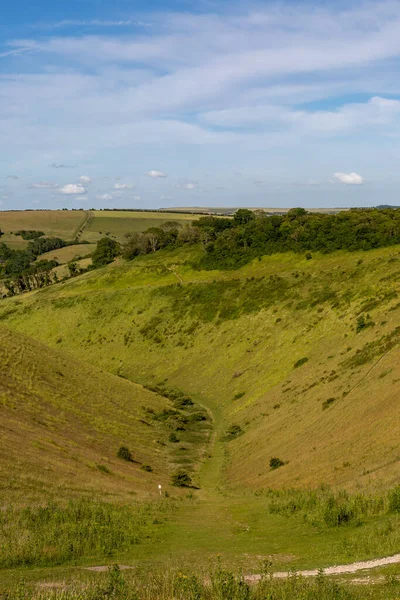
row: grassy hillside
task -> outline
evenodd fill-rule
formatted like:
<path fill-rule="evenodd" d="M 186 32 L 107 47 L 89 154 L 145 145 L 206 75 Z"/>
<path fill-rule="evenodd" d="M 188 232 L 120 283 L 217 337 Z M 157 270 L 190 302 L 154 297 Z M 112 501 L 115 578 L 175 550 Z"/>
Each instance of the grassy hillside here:
<path fill-rule="evenodd" d="M 118 374 L 147 385 L 168 378 L 168 384 L 184 391 L 214 411 L 217 444 L 205 479 L 215 485 L 224 480 L 234 486 L 269 487 L 316 486 L 322 483 L 351 488 L 389 486 L 399 480 L 399 393 L 400 369 L 398 365 L 399 319 L 400 302 L 397 297 L 400 257 L 398 247 L 373 251 L 314 256 L 311 260 L 289 253 L 264 257 L 237 271 L 193 271 L 189 263 L 200 250 L 161 252 L 126 263 L 119 263 L 61 285 L 18 298 L 1 301 L 0 316 L 8 325 Z M 271 470 L 269 463 L 274 456 L 286 464 Z M 229 425 L 239 425 L 234 433 L 226 436 Z"/>
<path fill-rule="evenodd" d="M 95 492 L 97 496 L 127 497 L 148 495 L 158 497 L 158 483 L 168 489 L 171 471 L 182 465 L 178 450 L 168 441 L 172 425 L 171 420 L 153 418 L 164 410 L 171 411 L 173 407 L 170 399 L 81 362 L 1 326 L 0 331 L 0 422 L 1 441 L 0 464 L 2 489 L 7 491 L 7 503 L 12 499 L 24 502 L 35 499 L 80 496 Z M 197 463 L 207 436 L 207 427 L 200 430 L 188 427 L 181 438 L 186 447 L 187 468 L 191 471 L 192 463 Z M 116 457 L 121 444 L 127 446 L 133 454 L 134 463 Z M 143 470 L 145 464 L 153 470 Z"/>

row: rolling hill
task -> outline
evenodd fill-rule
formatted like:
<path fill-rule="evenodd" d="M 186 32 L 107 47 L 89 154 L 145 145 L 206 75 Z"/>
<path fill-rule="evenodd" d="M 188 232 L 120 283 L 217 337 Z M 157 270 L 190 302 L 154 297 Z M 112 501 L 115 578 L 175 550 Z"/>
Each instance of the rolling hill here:
<path fill-rule="evenodd" d="M 165 397 L 71 357 L 1 326 L 0 331 L 0 424 L 1 440 L 0 465 L 2 488 L 7 491 L 7 499 L 27 502 L 44 497 L 49 498 L 69 497 L 95 494 L 106 497 L 158 496 L 158 483 L 168 488 L 170 473 L 180 465 L 167 439 L 171 429 L 166 421 L 156 420 L 153 416 L 171 410 L 171 401 Z M 126 445 L 134 456 L 130 463 L 117 457 L 118 448 Z"/>
<path fill-rule="evenodd" d="M 323 484 L 354 489 L 389 486 L 398 481 L 400 460 L 399 433 L 399 315 L 398 284 L 400 277 L 398 247 L 367 252 L 339 252 L 328 255 L 313 255 L 311 261 L 296 253 L 277 254 L 256 260 L 236 271 L 196 271 L 189 265 L 201 250 L 164 251 L 128 262 L 121 262 L 36 293 L 1 301 L 0 317 L 9 326 L 93 364 L 141 384 L 154 385 L 168 378 L 168 385 L 180 389 L 213 411 L 216 443 L 206 477 L 208 483 L 254 488 L 313 487 Z M 279 469 L 270 469 L 270 459 L 276 457 L 284 464 Z"/>

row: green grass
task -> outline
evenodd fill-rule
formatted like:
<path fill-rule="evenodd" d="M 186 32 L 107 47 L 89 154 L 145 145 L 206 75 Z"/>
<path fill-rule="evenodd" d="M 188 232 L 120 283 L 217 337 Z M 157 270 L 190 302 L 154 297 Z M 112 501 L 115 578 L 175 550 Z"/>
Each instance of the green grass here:
<path fill-rule="evenodd" d="M 262 559 L 272 559 L 274 569 L 322 567 L 397 552 L 400 541 L 400 519 L 389 511 L 384 490 L 397 483 L 399 450 L 398 383 L 400 379 L 398 317 L 399 248 L 313 257 L 312 261 L 290 253 L 262 258 L 234 272 L 194 270 L 191 265 L 202 250 L 193 248 L 142 257 L 130 263 L 118 263 L 42 291 L 0 301 L 0 320 L 11 329 L 28 334 L 69 357 L 68 392 L 90 386 L 80 398 L 89 398 L 80 410 L 92 405 L 99 386 L 103 391 L 96 403 L 99 421 L 89 419 L 78 427 L 82 434 L 96 425 L 91 441 L 112 435 L 104 419 L 117 400 L 104 392 L 118 384 L 135 391 L 132 401 L 134 416 L 147 421 L 135 442 L 134 429 L 126 417 L 127 436 L 113 435 L 113 443 L 141 449 L 140 463 L 155 467 L 154 472 L 136 471 L 138 489 L 155 490 L 159 477 L 164 489 L 174 468 L 185 467 L 195 472 L 195 489 L 169 491 L 179 504 L 157 533 L 157 544 L 140 543 L 132 549 L 121 548 L 113 558 L 137 565 L 189 565 L 204 569 L 210 556 L 220 554 L 223 564 L 255 573 Z M 52 351 L 34 342 L 12 342 L 6 356 L 15 362 L 14 376 L 23 381 L 48 381 L 45 366 L 54 360 Z M 53 435 L 39 440 L 21 462 L 19 495 L 31 485 L 26 474 L 34 457 L 34 469 L 38 469 L 39 459 L 52 457 L 48 438 L 61 434 L 61 406 L 53 398 L 47 409 Z M 152 389 L 179 390 L 198 405 L 185 411 L 185 419 L 202 409 L 213 417 L 193 430 L 175 414 L 162 409 L 176 410 L 172 400 L 134 386 L 130 381 Z M 98 465 L 115 472 L 117 458 L 103 450 L 94 453 L 89 443 L 84 453 L 91 451 L 91 487 L 98 490 L 103 482 L 113 478 Z M 10 407 L 7 426 L 29 432 L 31 413 L 16 412 Z M 369 501 L 338 495 L 341 488 L 383 497 L 381 507 L 369 509 Z M 139 390 L 154 397 L 155 411 L 136 414 Z M 328 517 L 343 509 L 352 518 L 334 527 Z M 374 324 L 357 332 L 357 319 L 368 312 Z M 108 489 L 126 504 L 128 482 L 121 476 L 122 493 Z M 114 428 L 124 428 L 123 415 L 131 415 L 125 400 Z M 241 427 L 242 434 L 227 440 L 226 430 L 235 423 Z M 61 484 L 72 489 L 70 470 L 63 466 Z M 270 457 L 279 457 L 285 464 L 276 470 L 269 467 Z M 310 492 L 320 484 L 330 484 L 332 491 Z M 41 404 L 29 391 L 27 407 Z M 59 381 L 51 375 L 49 389 L 58 389 Z M 42 356 L 38 371 L 33 368 L 35 355 Z M 308 492 L 273 492 L 297 487 Z M 63 397 L 63 412 L 73 411 Z M 79 462 L 79 478 L 88 474 Z M 84 488 L 83 481 L 75 489 L 78 497 Z M 108 373 L 89 370 L 89 363 Z M 180 442 L 168 442 L 171 432 Z M 108 562 L 100 552 L 92 557 Z M 14 457 L 8 468 L 19 462 Z"/>
<path fill-rule="evenodd" d="M 168 490 L 170 474 L 181 465 L 182 458 L 166 443 L 174 422 L 153 419 L 152 415 L 173 409 L 173 403 L 166 398 L 114 375 L 109 374 L 8 330 L 0 326 L 0 426 L 2 441 L 0 460 L 2 488 L 8 492 L 3 501 L 3 507 L 12 500 L 16 502 L 36 501 L 44 498 L 57 499 L 61 489 L 64 497 L 89 496 L 93 491 L 108 498 L 158 496 L 158 483 Z M 209 420 L 204 423 L 190 422 L 182 433 L 182 441 L 186 446 L 187 466 L 192 472 L 200 458 L 208 438 Z M 117 451 L 121 445 L 127 445 L 132 453 L 134 462 L 128 463 L 117 458 Z M 148 473 L 140 469 L 142 464 L 149 465 L 154 469 Z M 180 416 L 190 415 L 189 411 L 179 411 Z M 60 338 L 56 346 L 63 345 Z"/>

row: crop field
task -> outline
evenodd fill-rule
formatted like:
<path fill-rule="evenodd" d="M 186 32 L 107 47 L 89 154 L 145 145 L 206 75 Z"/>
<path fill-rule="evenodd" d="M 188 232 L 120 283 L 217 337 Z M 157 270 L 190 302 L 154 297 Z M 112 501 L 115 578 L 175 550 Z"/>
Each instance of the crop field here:
<path fill-rule="evenodd" d="M 87 241 L 94 242 L 106 235 L 113 237 L 119 241 L 122 241 L 126 233 L 135 232 L 141 232 L 151 227 L 158 227 L 164 222 L 173 220 L 178 222 L 183 225 L 197 219 L 199 216 L 188 214 L 163 214 L 159 212 L 111 211 L 92 211 L 92 216 L 83 234 L 81 239 Z"/>
<path fill-rule="evenodd" d="M 42 254 L 40 257 L 41 260 L 57 260 L 61 264 L 65 264 L 77 258 L 81 257 L 85 257 L 93 253 L 96 248 L 96 244 L 79 244 L 75 245 L 68 246 Z"/>
<path fill-rule="evenodd" d="M 26 242 L 21 237 L 12 235 L 12 233 L 21 230 L 37 230 L 42 231 L 48 236 L 60 237 L 66 240 L 71 240 L 75 238 L 81 227 L 86 221 L 88 214 L 84 211 L 4 211 L 0 213 L 0 228 L 5 234 L 0 240 L 15 248 L 22 248 L 26 246 Z"/>

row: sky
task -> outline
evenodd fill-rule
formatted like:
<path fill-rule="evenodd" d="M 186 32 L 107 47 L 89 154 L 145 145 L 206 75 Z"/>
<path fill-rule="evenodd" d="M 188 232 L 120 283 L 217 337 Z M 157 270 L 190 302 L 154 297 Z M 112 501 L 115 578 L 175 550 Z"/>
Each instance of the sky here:
<path fill-rule="evenodd" d="M 0 209 L 69 208 L 154 208 L 174 206 L 329 207 L 400 204 L 400 0 L 364 1 L 250 1 L 122 0 L 70 0 L 66 2 L 20 0 L 3 4 L 0 20 Z"/>

